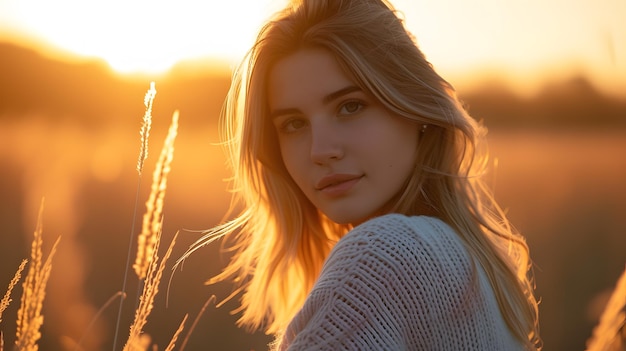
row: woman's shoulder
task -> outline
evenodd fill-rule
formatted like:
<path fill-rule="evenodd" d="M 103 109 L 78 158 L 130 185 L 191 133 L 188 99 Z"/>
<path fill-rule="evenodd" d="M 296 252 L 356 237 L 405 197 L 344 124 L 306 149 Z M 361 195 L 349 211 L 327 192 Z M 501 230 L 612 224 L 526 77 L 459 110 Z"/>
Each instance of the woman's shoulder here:
<path fill-rule="evenodd" d="M 453 228 L 438 218 L 425 216 L 408 216 L 397 214 L 389 214 L 371 219 L 355 227 L 338 242 L 332 251 L 326 264 L 331 265 L 338 262 L 348 265 L 381 264 L 390 267 L 403 267 L 413 272 L 412 274 L 459 275 L 469 275 L 472 269 L 471 257 L 462 241 Z"/>
<path fill-rule="evenodd" d="M 387 233 L 402 232 L 431 232 L 435 230 L 454 231 L 446 223 L 437 217 L 425 216 L 410 216 L 394 213 L 384 215 L 375 217 L 364 222 L 354 228 L 350 233 L 369 232 Z"/>
<path fill-rule="evenodd" d="M 439 251 L 456 250 L 466 251 L 459 236 L 453 228 L 439 218 L 427 216 L 408 216 L 400 214 L 387 214 L 369 220 L 355 227 L 338 242 L 337 246 L 338 250 L 343 246 L 350 246 L 355 245 L 360 247 L 367 246 L 373 248 L 378 247 L 393 247 L 395 251 L 412 250 L 419 248 L 435 252 Z"/>

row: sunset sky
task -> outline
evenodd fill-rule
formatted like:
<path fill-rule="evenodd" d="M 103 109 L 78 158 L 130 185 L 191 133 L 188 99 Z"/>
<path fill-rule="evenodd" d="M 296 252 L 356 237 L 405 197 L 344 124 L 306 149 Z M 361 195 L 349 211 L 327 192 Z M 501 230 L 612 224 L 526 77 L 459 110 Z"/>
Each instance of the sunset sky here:
<path fill-rule="evenodd" d="M 422 49 L 438 70 L 450 80 L 493 76 L 504 77 L 522 87 L 530 87 L 549 78 L 565 78 L 575 73 L 585 74 L 599 87 L 610 93 L 626 96 L 626 1 L 622 0 L 423 0 L 394 0 L 393 4 L 404 13 L 408 28 L 415 34 Z M 285 4 L 286 0 L 175 1 L 119 0 L 97 1 L 63 0 L 0 0 L 0 39 L 21 43 L 43 43 L 55 53 L 69 53 L 105 59 L 117 72 L 162 73 L 180 60 L 214 57 L 233 62 L 241 57 L 250 45 L 263 20 Z"/>

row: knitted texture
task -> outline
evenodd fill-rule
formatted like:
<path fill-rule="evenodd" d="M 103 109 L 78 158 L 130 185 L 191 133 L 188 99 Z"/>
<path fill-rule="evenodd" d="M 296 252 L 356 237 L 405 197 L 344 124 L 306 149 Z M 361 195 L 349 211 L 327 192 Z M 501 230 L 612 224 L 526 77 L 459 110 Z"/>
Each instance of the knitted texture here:
<path fill-rule="evenodd" d="M 523 350 L 522 345 L 512 336 L 501 315 L 492 289 L 482 268 L 472 260 L 461 240 L 451 227 L 438 219 L 430 217 L 410 217 L 394 214 L 374 218 L 356 227 L 338 242 L 329 256 L 319 278 L 301 310 L 290 323 L 282 339 L 281 349 L 302 350 Z"/>

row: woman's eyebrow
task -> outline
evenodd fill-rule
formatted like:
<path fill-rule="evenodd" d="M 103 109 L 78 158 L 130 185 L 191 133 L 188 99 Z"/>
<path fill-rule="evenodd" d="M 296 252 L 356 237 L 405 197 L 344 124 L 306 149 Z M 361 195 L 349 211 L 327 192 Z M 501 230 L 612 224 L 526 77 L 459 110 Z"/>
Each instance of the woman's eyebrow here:
<path fill-rule="evenodd" d="M 323 104 L 327 104 L 345 95 L 359 91 L 363 91 L 357 86 L 352 86 L 352 85 L 340 89 L 325 96 L 322 100 Z M 270 112 L 269 119 L 274 119 L 282 115 L 299 114 L 300 110 L 296 108 L 286 108 L 284 109 L 278 109 Z"/>
<path fill-rule="evenodd" d="M 285 109 L 281 109 L 275 110 L 270 112 L 269 116 L 271 121 L 272 120 L 283 115 L 288 115 L 299 114 L 300 110 L 296 108 L 287 108 Z"/>
<path fill-rule="evenodd" d="M 323 98 L 323 104 L 327 104 L 341 97 L 341 96 L 349 94 L 353 92 L 360 91 L 362 89 L 357 86 L 348 86 L 346 87 L 329 94 Z"/>

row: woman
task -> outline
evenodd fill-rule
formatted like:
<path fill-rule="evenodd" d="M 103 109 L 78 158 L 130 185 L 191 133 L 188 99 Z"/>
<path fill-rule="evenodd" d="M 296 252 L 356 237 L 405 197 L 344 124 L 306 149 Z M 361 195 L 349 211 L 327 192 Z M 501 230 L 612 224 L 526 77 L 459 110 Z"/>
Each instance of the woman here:
<path fill-rule="evenodd" d="M 362 349 L 387 350 L 538 350 L 537 303 L 529 274 L 529 253 L 523 238 L 513 230 L 481 180 L 487 159 L 480 146 L 485 131 L 464 111 L 450 84 L 443 80 L 426 60 L 390 4 L 379 0 L 303 0 L 289 5 L 262 29 L 255 44 L 235 76 L 224 109 L 226 139 L 233 173 L 234 208 L 243 210 L 233 220 L 211 231 L 191 248 L 190 252 L 218 237 L 225 236 L 235 253 L 228 267 L 212 281 L 234 279 L 242 291 L 240 323 L 253 329 L 261 328 L 276 335 L 275 349 L 312 350 Z"/>

